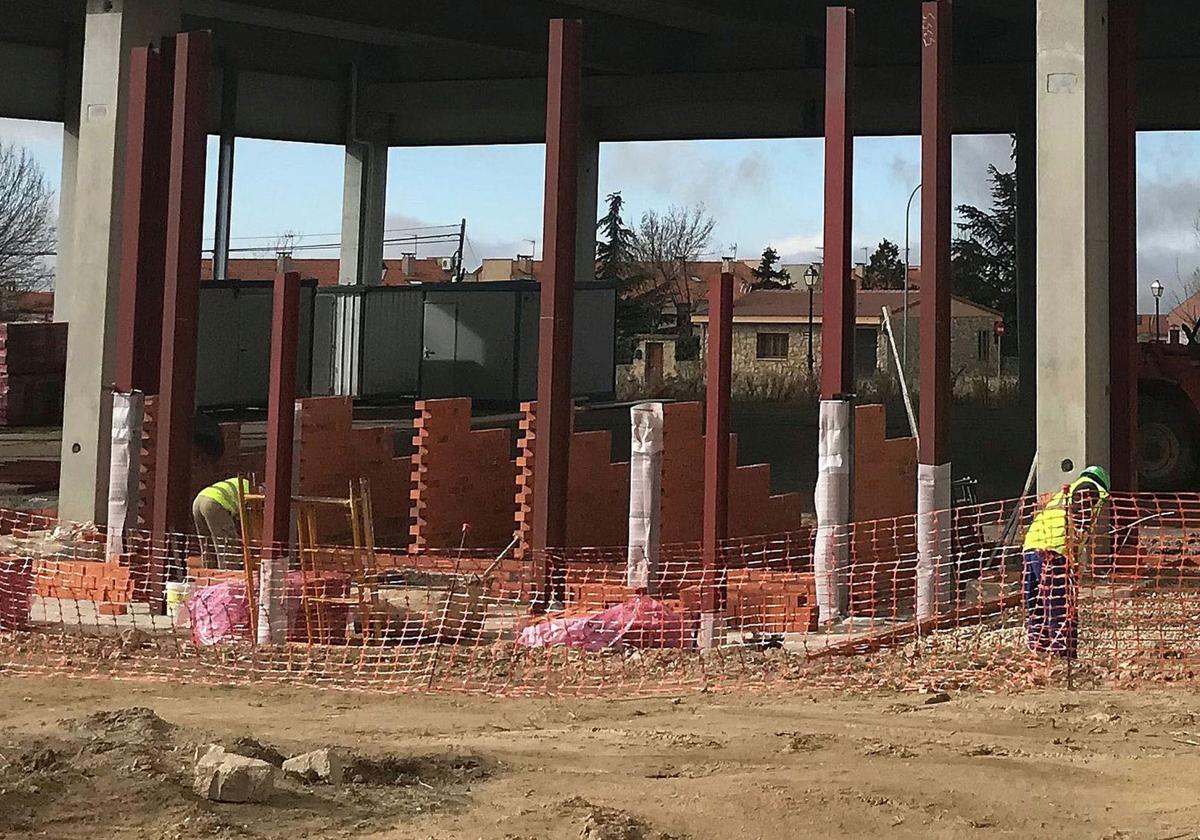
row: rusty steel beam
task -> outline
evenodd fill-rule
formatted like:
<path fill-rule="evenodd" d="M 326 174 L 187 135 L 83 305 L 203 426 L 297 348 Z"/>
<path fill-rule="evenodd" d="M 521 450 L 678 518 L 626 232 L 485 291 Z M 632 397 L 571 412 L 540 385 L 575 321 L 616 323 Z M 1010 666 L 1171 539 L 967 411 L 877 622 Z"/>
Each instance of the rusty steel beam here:
<path fill-rule="evenodd" d="M 173 39 L 161 51 L 150 46 L 132 49 L 128 89 L 126 161 L 122 203 L 122 235 L 117 322 L 117 341 L 114 386 L 119 393 L 137 390 L 149 395 L 159 392 L 163 309 L 163 267 L 165 263 L 165 226 L 170 149 L 173 49 Z"/>
<path fill-rule="evenodd" d="M 704 462 L 704 489 L 702 527 L 702 556 L 701 613 L 716 614 L 723 601 L 719 562 L 721 547 L 728 535 L 728 517 L 730 462 L 730 424 L 733 294 L 734 278 L 731 265 L 726 261 L 718 282 L 711 285 L 708 292 L 708 323 L 707 327 Z"/>
<path fill-rule="evenodd" d="M 855 10 L 833 6 L 827 12 L 825 123 L 825 173 L 824 260 L 822 286 L 821 398 L 828 400 L 851 394 L 855 390 L 854 373 L 855 288 L 852 270 L 853 108 L 855 29 Z"/>
<path fill-rule="evenodd" d="M 922 174 L 920 337 L 920 384 L 919 463 L 936 466 L 948 463 L 951 459 L 949 422 L 951 381 L 950 358 L 951 320 L 951 134 L 950 96 L 952 87 L 951 3 L 947 0 L 928 0 L 922 4 L 921 170 Z"/>
<path fill-rule="evenodd" d="M 577 166 L 580 138 L 582 40 L 580 21 L 557 19 L 550 21 L 546 133 L 546 169 L 544 191 L 543 273 L 540 291 L 538 387 L 533 516 L 531 540 L 541 604 L 563 599 L 552 554 L 566 545 L 569 446 L 572 427 L 571 381 L 577 213 Z"/>
<path fill-rule="evenodd" d="M 1136 126 L 1135 12 L 1133 0 L 1110 0 L 1108 17 L 1109 199 L 1109 331 L 1112 389 L 1110 407 L 1110 473 L 1114 489 L 1129 492 L 1137 490 L 1137 415 L 1138 393 L 1137 297 Z"/>
<path fill-rule="evenodd" d="M 299 307 L 301 280 L 299 273 L 289 272 L 277 275 L 274 282 L 270 348 L 266 459 L 265 463 L 264 512 L 262 540 L 266 551 L 273 552 L 280 545 L 285 552 L 290 538 L 294 430 L 300 311 Z"/>
<path fill-rule="evenodd" d="M 156 418 L 158 435 L 155 471 L 153 534 L 157 542 L 188 529 L 192 446 L 192 421 L 195 405 L 198 307 L 206 157 L 209 73 L 211 60 L 210 34 L 206 32 L 189 32 L 176 37 L 167 214 L 161 373 Z M 162 574 L 152 575 L 157 586 L 162 586 Z"/>

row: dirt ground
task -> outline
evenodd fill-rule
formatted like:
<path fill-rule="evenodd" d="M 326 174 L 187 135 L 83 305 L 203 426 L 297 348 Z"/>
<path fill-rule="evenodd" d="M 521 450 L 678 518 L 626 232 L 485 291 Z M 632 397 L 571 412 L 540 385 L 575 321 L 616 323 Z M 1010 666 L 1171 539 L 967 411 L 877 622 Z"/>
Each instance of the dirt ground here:
<path fill-rule="evenodd" d="M 79 838 L 306 837 L 639 840 L 694 838 L 896 837 L 1200 838 L 1200 696 L 1182 691 L 1031 693 L 1014 696 L 905 694 L 853 699 L 801 692 L 783 697 L 691 694 L 676 698 L 598 701 L 350 694 L 332 691 L 243 687 L 198 688 L 156 683 L 0 677 L 0 838 Z M 367 761 L 339 788 L 290 784 L 268 805 L 222 805 L 198 799 L 187 786 L 195 746 L 216 741 L 270 757 L 336 744 Z"/>

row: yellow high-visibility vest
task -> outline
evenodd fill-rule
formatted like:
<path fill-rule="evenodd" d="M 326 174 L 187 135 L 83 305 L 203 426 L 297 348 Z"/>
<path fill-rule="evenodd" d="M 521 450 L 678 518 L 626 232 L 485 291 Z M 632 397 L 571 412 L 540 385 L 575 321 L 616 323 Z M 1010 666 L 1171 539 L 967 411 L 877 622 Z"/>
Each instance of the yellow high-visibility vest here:
<path fill-rule="evenodd" d="M 238 514 L 238 478 L 231 478 L 216 483 L 200 491 L 199 496 L 216 502 L 223 508 L 234 515 Z M 251 493 L 251 486 L 248 480 L 241 479 L 243 495 Z"/>
<path fill-rule="evenodd" d="M 1067 550 L 1068 522 L 1068 507 L 1076 492 L 1086 484 L 1090 484 L 1098 490 L 1099 500 L 1093 513 L 1092 519 L 1083 533 L 1075 535 L 1076 540 L 1087 536 L 1091 531 L 1101 510 L 1108 500 L 1110 493 L 1091 477 L 1082 477 L 1069 486 L 1067 490 L 1056 493 L 1035 516 L 1028 529 L 1023 546 L 1023 550 L 1044 550 L 1066 555 Z"/>

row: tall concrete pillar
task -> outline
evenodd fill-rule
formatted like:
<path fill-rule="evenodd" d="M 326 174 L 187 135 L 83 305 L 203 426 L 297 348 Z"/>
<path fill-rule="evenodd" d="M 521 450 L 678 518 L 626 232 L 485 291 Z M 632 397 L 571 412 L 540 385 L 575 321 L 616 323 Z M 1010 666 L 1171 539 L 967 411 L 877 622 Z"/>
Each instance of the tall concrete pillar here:
<path fill-rule="evenodd" d="M 1038 490 L 1057 490 L 1090 463 L 1108 463 L 1110 434 L 1109 329 L 1108 108 L 1106 0 L 1037 0 L 1038 191 L 1037 246 L 1038 287 L 1037 312 L 1038 403 L 1037 408 Z"/>
<path fill-rule="evenodd" d="M 1035 426 L 1037 372 L 1036 274 L 1037 270 L 1037 128 L 1036 117 L 1037 105 L 1033 74 L 1026 79 L 1020 91 L 1016 140 L 1015 168 L 1017 185 L 1016 242 L 1017 322 L 1014 326 L 1017 340 L 1019 405 L 1029 429 Z"/>
<path fill-rule="evenodd" d="M 78 113 L 77 144 L 71 154 L 72 119 L 68 119 L 64 152 L 64 178 L 75 172 L 63 188 L 70 240 L 57 267 L 55 317 L 69 323 L 59 504 L 60 516 L 71 521 L 103 521 L 106 512 L 112 404 L 105 391 L 112 383 L 116 345 L 115 318 L 121 247 L 120 217 L 125 153 L 126 95 L 130 50 L 178 30 L 180 21 L 178 0 L 87 0 Z"/>
<path fill-rule="evenodd" d="M 233 176 L 234 168 L 238 82 L 238 72 L 236 67 L 227 63 L 222 69 L 222 82 L 220 92 L 220 127 L 217 172 L 216 197 L 212 275 L 215 280 L 227 280 L 230 254 Z"/>
<path fill-rule="evenodd" d="M 385 140 L 361 140 L 353 136 L 358 131 L 352 127 L 350 139 L 346 147 L 339 284 L 348 287 L 381 284 L 382 276 L 388 146 Z M 346 293 L 335 302 L 333 389 L 336 394 L 355 396 L 359 394 L 362 300 L 360 296 Z"/>
<path fill-rule="evenodd" d="M 596 228 L 598 217 L 599 134 L 596 121 L 585 116 L 581 121 L 579 152 L 577 172 L 578 214 L 577 218 L 575 283 L 583 283 L 595 280 Z"/>
<path fill-rule="evenodd" d="M 388 148 L 386 140 L 356 141 L 347 143 L 345 158 L 341 248 L 339 282 L 344 285 L 379 285 L 382 280 L 383 248 Z"/>
<path fill-rule="evenodd" d="M 1108 17 L 1109 153 L 1109 232 L 1110 238 L 1109 285 L 1109 334 L 1111 382 L 1111 452 L 1109 466 L 1113 489 L 1129 492 L 1137 490 L 1137 459 L 1138 363 L 1141 355 L 1137 343 L 1137 308 L 1136 107 L 1135 0 L 1110 0 Z"/>

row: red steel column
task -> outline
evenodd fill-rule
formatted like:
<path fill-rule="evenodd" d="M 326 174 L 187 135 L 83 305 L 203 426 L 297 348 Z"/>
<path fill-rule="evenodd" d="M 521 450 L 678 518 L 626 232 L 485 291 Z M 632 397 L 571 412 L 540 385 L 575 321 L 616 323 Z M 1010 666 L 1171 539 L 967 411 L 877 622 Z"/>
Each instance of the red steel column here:
<path fill-rule="evenodd" d="M 156 418 L 158 440 L 156 463 L 153 533 L 157 541 L 188 528 L 190 510 L 191 422 L 195 407 L 199 281 L 201 255 L 208 113 L 208 91 L 211 45 L 209 32 L 192 32 L 178 35 L 176 44 L 170 166 L 166 223 L 166 246 L 161 374 Z M 162 586 L 161 568 L 152 573 L 155 586 Z"/>
<path fill-rule="evenodd" d="M 730 417 L 732 345 L 733 273 L 728 261 L 724 266 L 718 282 L 712 285 L 708 292 L 708 303 L 705 448 L 702 535 L 701 632 L 698 644 L 702 647 L 711 647 L 716 643 L 719 634 L 717 613 L 722 603 L 722 570 L 718 567 L 721 545 L 728 535 L 728 511 L 730 456 Z"/>
<path fill-rule="evenodd" d="M 1112 394 L 1110 413 L 1111 442 L 1109 467 L 1114 490 L 1135 491 L 1137 487 L 1137 374 L 1139 354 L 1136 325 L 1137 300 L 1136 213 L 1136 94 L 1135 13 L 1133 0 L 1109 0 L 1108 16 L 1109 190 L 1109 329 Z"/>
<path fill-rule="evenodd" d="M 922 176 L 920 339 L 920 399 L 917 515 L 916 606 L 918 618 L 927 618 L 952 607 L 954 581 L 947 565 L 953 561 L 950 539 L 950 518 L 952 474 L 950 445 L 951 239 L 951 155 L 952 25 L 950 0 L 928 0 L 922 4 L 922 62 L 921 119 Z"/>
<path fill-rule="evenodd" d="M 834 7 L 827 10 L 825 132 L 825 177 L 824 260 L 822 284 L 821 361 L 821 398 L 830 400 L 854 392 L 854 370 L 855 286 L 851 271 L 852 196 L 853 182 L 853 112 L 855 11 L 842 7 Z"/>
<path fill-rule="evenodd" d="M 921 111 L 922 164 L 920 339 L 920 384 L 919 463 L 929 465 L 941 465 L 950 462 L 949 411 L 950 407 L 951 269 L 950 265 L 951 227 L 951 130 L 949 95 L 952 81 L 951 3 L 947 0 L 928 0 L 922 4 L 922 86 Z"/>
<path fill-rule="evenodd" d="M 286 546 L 290 541 L 293 452 L 297 365 L 300 314 L 299 307 L 301 279 L 297 272 L 276 275 L 274 284 L 271 332 L 265 475 L 265 497 L 262 541 L 269 553 L 276 544 Z"/>
<path fill-rule="evenodd" d="M 159 387 L 163 309 L 162 273 L 166 255 L 165 232 L 169 171 L 173 54 L 173 40 L 169 38 L 162 51 L 149 46 L 132 49 L 129 82 L 125 175 L 122 210 L 122 243 L 117 324 L 117 342 L 114 387 L 119 392 L 140 391 L 145 394 L 156 394 Z"/>
<path fill-rule="evenodd" d="M 547 102 L 543 267 L 540 290 L 538 390 L 532 535 L 535 579 L 543 606 L 562 597 L 549 553 L 566 546 L 568 464 L 572 419 L 571 380 L 577 210 L 577 164 L 580 139 L 581 83 L 581 22 L 556 18 L 550 22 Z"/>
<path fill-rule="evenodd" d="M 276 275 L 273 290 L 268 396 L 268 405 L 262 545 L 263 549 L 259 575 L 256 634 L 256 641 L 262 645 L 286 641 L 287 623 L 284 601 L 290 544 L 296 385 L 299 324 L 300 274 L 293 272 Z"/>

